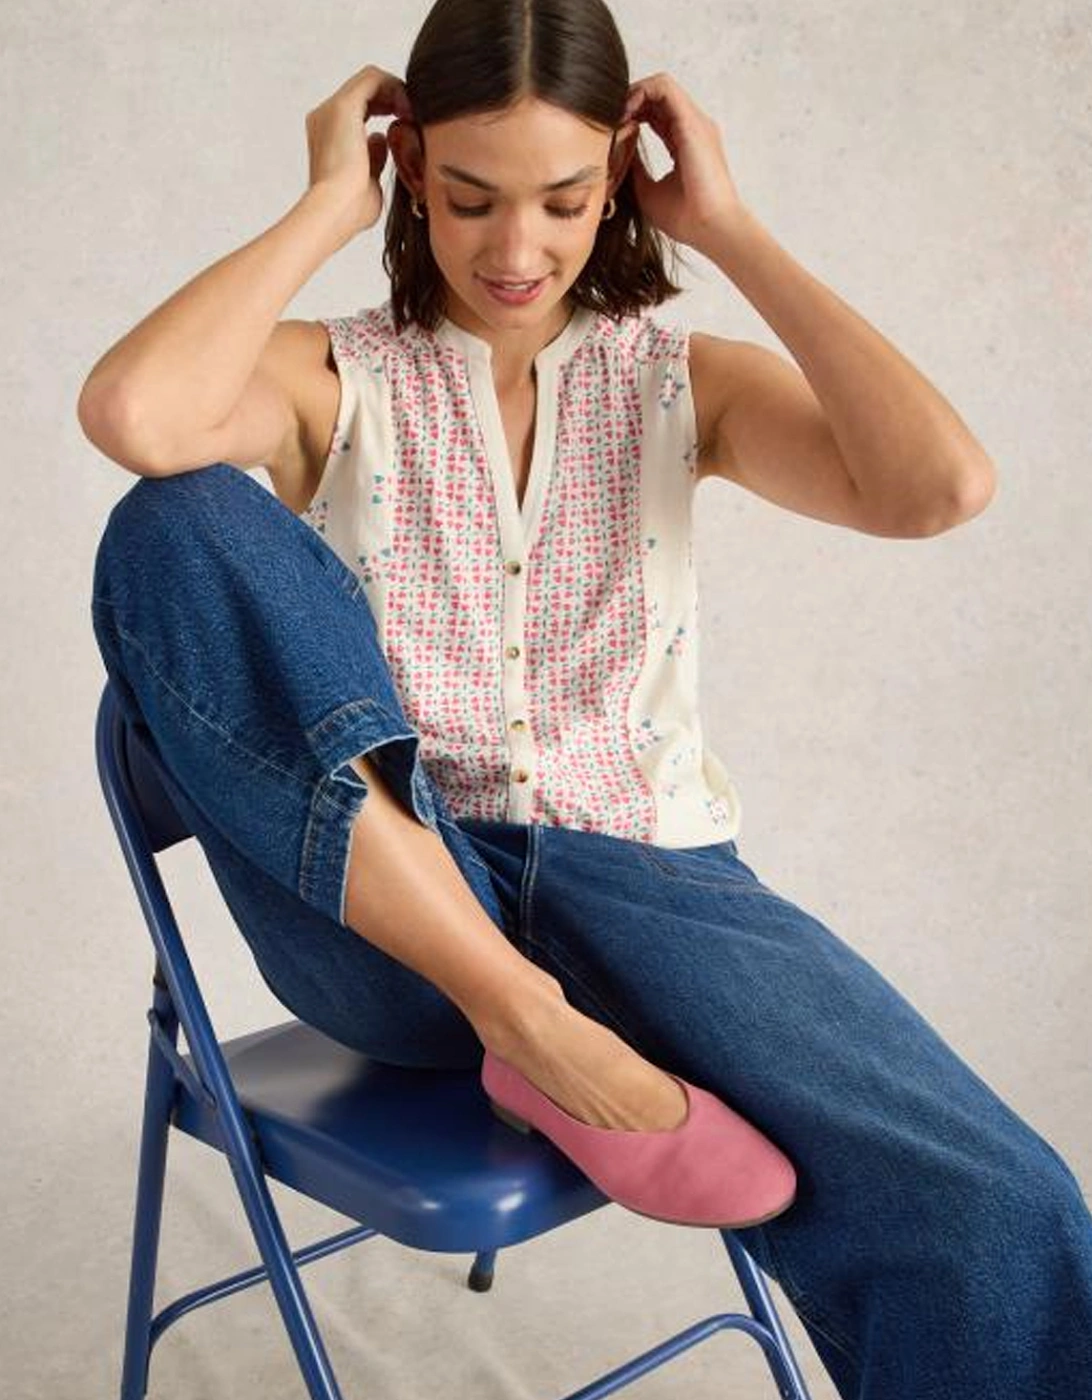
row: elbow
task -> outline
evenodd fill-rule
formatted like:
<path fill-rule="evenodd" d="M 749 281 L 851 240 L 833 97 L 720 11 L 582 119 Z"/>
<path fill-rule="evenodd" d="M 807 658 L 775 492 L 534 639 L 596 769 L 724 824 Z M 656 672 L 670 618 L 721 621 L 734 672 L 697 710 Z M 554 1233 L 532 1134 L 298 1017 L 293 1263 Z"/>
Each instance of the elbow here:
<path fill-rule="evenodd" d="M 918 533 L 923 537 L 936 535 L 966 523 L 983 512 L 993 499 L 997 488 L 997 472 L 990 458 L 983 456 L 951 473 L 949 485 L 939 496 L 932 511 L 926 514 L 920 525 Z"/>
<path fill-rule="evenodd" d="M 155 475 L 154 461 L 140 444 L 131 402 L 117 391 L 91 387 L 89 380 L 82 388 L 76 407 L 78 421 L 85 438 L 105 456 L 138 475 Z"/>
<path fill-rule="evenodd" d="M 92 444 L 97 446 L 105 421 L 104 398 L 102 394 L 90 391 L 90 381 L 87 381 L 81 390 L 76 407 L 77 418 L 84 435 Z"/>
<path fill-rule="evenodd" d="M 131 421 L 132 415 L 116 389 L 95 386 L 89 379 L 81 389 L 76 408 L 78 422 L 86 438 L 95 446 L 104 451 L 108 451 L 107 443 L 113 444 L 121 437 L 126 421 Z"/>

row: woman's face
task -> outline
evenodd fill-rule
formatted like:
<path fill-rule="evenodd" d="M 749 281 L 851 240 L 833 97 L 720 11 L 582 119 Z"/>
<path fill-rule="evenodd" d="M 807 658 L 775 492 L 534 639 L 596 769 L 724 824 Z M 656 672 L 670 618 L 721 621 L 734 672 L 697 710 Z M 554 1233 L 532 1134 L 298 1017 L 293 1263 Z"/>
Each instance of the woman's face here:
<path fill-rule="evenodd" d="M 391 147 L 406 185 L 427 208 L 431 249 L 448 286 L 448 313 L 458 320 L 504 332 L 556 321 L 558 309 L 591 253 L 604 205 L 624 172 L 625 151 L 617 144 L 611 157 L 612 134 L 539 99 L 526 99 L 504 113 L 470 116 L 427 126 L 424 161 L 413 127 Z M 491 295 L 486 280 L 515 281 L 545 279 L 535 299 L 521 305 L 507 304 Z M 545 186 L 566 182 L 551 191 Z"/>

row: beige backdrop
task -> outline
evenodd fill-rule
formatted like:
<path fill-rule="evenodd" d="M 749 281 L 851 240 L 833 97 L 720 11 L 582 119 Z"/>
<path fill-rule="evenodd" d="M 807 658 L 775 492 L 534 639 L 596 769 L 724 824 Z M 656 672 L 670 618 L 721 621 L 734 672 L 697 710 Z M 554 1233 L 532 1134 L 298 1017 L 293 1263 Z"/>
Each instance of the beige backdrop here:
<path fill-rule="evenodd" d="M 617 2 L 634 78 L 665 68 L 718 120 L 739 191 L 783 246 L 893 340 L 954 404 L 998 464 L 1000 490 L 984 516 L 939 538 L 893 542 L 791 515 L 718 480 L 701 485 L 697 541 L 703 620 L 702 689 L 709 742 L 729 765 L 744 798 L 741 853 L 770 884 L 818 915 L 893 981 L 965 1059 L 1092 1184 L 1089 910 L 1092 532 L 1090 28 L 1087 4 L 927 0 L 906 9 L 856 0 L 755 4 Z M 36 10 L 27 0 L 3 0 L 0 13 L 3 304 L 8 328 L 2 406 L 7 454 L 2 802 L 4 1154 L 0 1368 L 12 1397 L 85 1400 L 117 1393 L 152 964 L 150 946 L 103 802 L 93 757 L 93 721 L 104 675 L 89 622 L 93 554 L 109 508 L 136 480 L 84 440 L 74 410 L 83 379 L 101 351 L 187 279 L 278 220 L 307 185 L 304 115 L 366 61 L 399 72 L 427 6 L 96 0 Z M 501 1257 L 494 1292 L 477 1296 L 461 1286 L 469 1259 L 413 1252 L 382 1240 L 309 1267 L 304 1276 L 347 1395 L 528 1399 L 565 1394 L 679 1326 L 741 1302 L 716 1233 L 681 1230 L 613 1209 Z M 304 1393 L 268 1291 L 261 1288 L 182 1320 L 153 1355 L 156 1400 Z M 225 1163 L 207 1148 L 185 1139 L 172 1144 L 158 1302 L 256 1260 Z M 284 1015 L 260 983 L 194 843 L 162 858 L 219 1033 L 226 1037 Z M 643 1400 L 769 1394 L 757 1347 L 726 1333 L 641 1382 Z M 288 317 L 346 314 L 386 296 L 377 226 L 340 252 L 284 311 Z M 695 253 L 676 311 L 703 329 L 784 349 L 722 273 Z M 345 1222 L 276 1188 L 294 1244 Z M 835 1394 L 788 1305 L 789 1328 L 819 1400 Z"/>

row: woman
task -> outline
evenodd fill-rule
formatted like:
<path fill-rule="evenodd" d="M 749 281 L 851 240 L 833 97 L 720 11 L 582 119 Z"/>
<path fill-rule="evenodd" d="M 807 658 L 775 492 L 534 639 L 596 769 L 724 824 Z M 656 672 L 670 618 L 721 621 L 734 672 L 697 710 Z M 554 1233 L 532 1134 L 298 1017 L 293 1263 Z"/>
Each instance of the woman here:
<path fill-rule="evenodd" d="M 1080 1394 L 1092 1361 L 1092 1225 L 1077 1182 L 1057 1152 L 995 1096 L 890 984 L 816 919 L 766 887 L 738 856 L 739 802 L 731 780 L 700 739 L 689 509 L 697 480 L 718 475 L 810 516 L 885 536 L 930 535 L 974 516 L 993 494 L 992 464 L 951 408 L 888 342 L 779 248 L 735 191 L 716 126 L 668 73 L 630 83 L 624 48 L 602 0 L 438 0 L 413 46 L 405 80 L 368 65 L 309 115 L 310 189 L 277 224 L 187 284 L 102 357 L 81 395 L 80 420 L 93 443 L 141 478 L 112 511 L 96 562 L 92 616 L 103 658 L 123 703 L 154 739 L 226 900 L 271 990 L 298 1015 L 377 1058 L 413 1065 L 478 1065 L 498 1114 L 539 1127 L 621 1203 L 663 1219 L 733 1228 L 794 1304 L 842 1396 L 892 1400 Z M 663 268 L 660 236 L 702 251 L 754 303 L 804 370 L 757 346 L 678 330 L 646 312 L 679 292 Z M 380 216 L 387 150 L 397 169 L 383 255 L 392 295 L 382 306 L 316 323 L 275 319 L 317 267 Z M 664 142 L 674 166 L 653 182 L 636 146 L 642 123 Z M 275 497 L 236 467 L 267 467 Z M 386 134 L 365 131 L 370 116 L 395 116 Z"/>

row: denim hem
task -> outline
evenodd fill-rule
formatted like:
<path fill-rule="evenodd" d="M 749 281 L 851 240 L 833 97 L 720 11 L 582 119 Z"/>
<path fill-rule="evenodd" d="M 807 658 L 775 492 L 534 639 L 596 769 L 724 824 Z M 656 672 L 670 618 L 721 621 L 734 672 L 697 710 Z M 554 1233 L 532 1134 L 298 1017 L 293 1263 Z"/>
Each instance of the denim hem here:
<path fill-rule="evenodd" d="M 302 898 L 343 925 L 351 831 L 368 793 L 367 781 L 350 766 L 350 760 L 391 742 L 409 742 L 413 759 L 409 784 L 402 783 L 392 765 L 389 779 L 396 796 L 425 825 L 436 831 L 436 814 L 420 771 L 419 736 L 400 719 L 372 698 L 366 697 L 342 704 L 306 732 L 306 737 L 326 773 L 314 790 L 303 839 L 300 862 L 299 893 Z"/>

